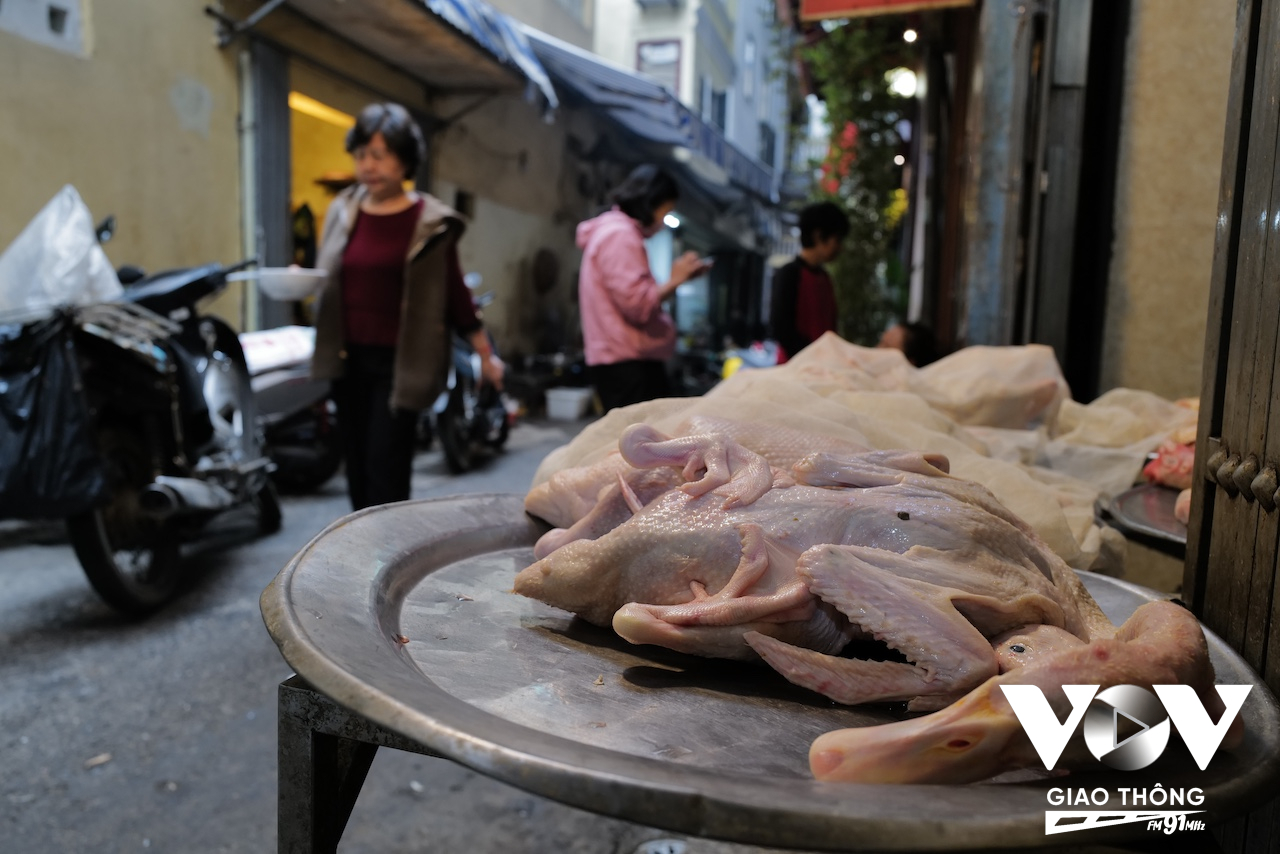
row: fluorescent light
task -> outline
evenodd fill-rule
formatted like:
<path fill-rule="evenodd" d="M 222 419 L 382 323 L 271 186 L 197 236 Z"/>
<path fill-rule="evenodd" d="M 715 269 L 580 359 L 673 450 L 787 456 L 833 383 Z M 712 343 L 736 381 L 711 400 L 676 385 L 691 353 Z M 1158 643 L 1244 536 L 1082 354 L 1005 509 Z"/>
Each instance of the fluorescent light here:
<path fill-rule="evenodd" d="M 664 224 L 673 229 L 678 228 L 681 223 L 680 219 L 673 214 L 666 214 L 664 218 Z"/>
<path fill-rule="evenodd" d="M 895 165 L 901 166 L 905 164 L 905 157 L 900 154 L 894 157 L 894 161 Z"/>
<path fill-rule="evenodd" d="M 345 129 L 353 127 L 355 123 L 354 117 L 324 104 L 316 100 L 297 92 L 289 92 L 288 101 L 290 109 Z"/>
<path fill-rule="evenodd" d="M 913 29 L 906 29 L 903 34 L 903 39 L 908 43 L 914 43 L 918 38 L 918 33 Z"/>

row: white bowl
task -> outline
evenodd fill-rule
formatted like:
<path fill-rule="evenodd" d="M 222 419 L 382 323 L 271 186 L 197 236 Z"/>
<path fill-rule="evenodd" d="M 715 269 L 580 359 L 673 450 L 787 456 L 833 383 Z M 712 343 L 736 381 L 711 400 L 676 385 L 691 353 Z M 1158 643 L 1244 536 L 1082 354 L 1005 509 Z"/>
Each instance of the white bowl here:
<path fill-rule="evenodd" d="M 234 273 L 228 276 L 228 281 L 252 281 L 271 299 L 282 301 L 298 301 L 314 294 L 329 275 L 324 270 L 294 267 L 283 268 L 262 268 Z"/>

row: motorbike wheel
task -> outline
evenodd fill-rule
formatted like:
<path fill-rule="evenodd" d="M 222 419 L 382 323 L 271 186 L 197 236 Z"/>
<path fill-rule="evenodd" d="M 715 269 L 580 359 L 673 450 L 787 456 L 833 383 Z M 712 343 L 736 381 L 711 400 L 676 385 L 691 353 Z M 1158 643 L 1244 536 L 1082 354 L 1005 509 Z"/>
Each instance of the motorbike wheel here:
<path fill-rule="evenodd" d="M 511 427 L 511 419 L 507 416 L 503 394 L 486 385 L 481 392 L 482 404 L 486 410 L 501 408 L 503 417 L 496 435 L 487 440 L 487 445 L 494 451 L 501 451 L 509 438 Z"/>
<path fill-rule="evenodd" d="M 428 409 L 423 412 L 418 422 L 416 436 L 418 450 L 429 451 L 434 443 L 435 433 L 431 411 Z"/>
<path fill-rule="evenodd" d="M 293 424 L 296 419 L 266 431 L 266 451 L 276 465 L 276 469 L 271 476 L 278 491 L 289 494 L 303 494 L 315 492 L 337 474 L 342 462 L 342 451 L 336 420 L 329 408 L 331 404 L 327 400 L 319 402 L 303 414 L 308 420 L 301 425 Z"/>
<path fill-rule="evenodd" d="M 505 419 L 501 428 L 500 427 L 499 435 L 491 442 L 491 446 L 496 450 L 501 450 L 504 446 L 509 437 L 510 431 L 510 422 Z"/>
<path fill-rule="evenodd" d="M 140 486 L 151 480 L 146 473 L 146 452 L 138 438 L 121 431 L 110 431 L 105 440 L 112 453 L 107 457 L 117 468 L 114 490 L 108 503 L 66 520 L 70 542 L 92 588 L 112 607 L 128 616 L 142 616 L 156 609 L 171 599 L 179 588 L 181 558 L 178 538 L 170 526 L 143 513 L 139 502 Z"/>
<path fill-rule="evenodd" d="M 245 464 L 259 459 L 264 454 L 264 436 L 258 417 L 257 406 L 244 353 L 237 336 L 226 323 L 215 317 L 205 317 L 199 322 L 213 333 L 215 345 L 214 352 L 203 372 L 203 394 L 213 428 L 213 439 L 205 450 L 227 455 L 234 463 Z"/>
<path fill-rule="evenodd" d="M 510 431 L 510 422 L 505 418 L 495 434 L 488 437 L 484 440 L 484 444 L 487 449 L 492 452 L 500 452 L 505 445 L 509 437 Z"/>
<path fill-rule="evenodd" d="M 471 426 L 466 417 L 462 385 L 454 389 L 444 410 L 439 413 L 436 427 L 447 468 L 454 474 L 461 474 L 471 470 L 476 462 L 475 448 L 471 435 Z"/>
<path fill-rule="evenodd" d="M 306 494 L 315 492 L 336 475 L 341 465 L 341 452 L 325 452 L 317 455 L 316 459 L 303 462 L 293 462 L 272 453 L 273 460 L 277 463 L 277 469 L 272 475 L 273 481 L 280 491 L 290 494 Z"/>
<path fill-rule="evenodd" d="M 282 510 L 277 491 L 273 482 L 268 480 L 254 498 L 254 502 L 258 517 L 258 527 L 261 534 L 272 534 L 280 530 L 282 523 Z"/>
<path fill-rule="evenodd" d="M 257 406 L 243 349 L 236 334 L 226 323 L 214 317 L 205 317 L 200 323 L 208 325 L 214 335 L 216 349 L 210 365 L 205 371 L 203 392 L 214 427 L 214 445 L 220 453 L 228 453 L 233 461 L 242 463 L 258 460 L 266 453 L 264 432 L 258 417 Z M 261 534 L 276 533 L 282 526 L 282 510 L 274 483 L 268 477 L 252 496 L 252 504 L 257 513 L 258 529 Z M 327 409 L 320 411 L 327 416 Z"/>

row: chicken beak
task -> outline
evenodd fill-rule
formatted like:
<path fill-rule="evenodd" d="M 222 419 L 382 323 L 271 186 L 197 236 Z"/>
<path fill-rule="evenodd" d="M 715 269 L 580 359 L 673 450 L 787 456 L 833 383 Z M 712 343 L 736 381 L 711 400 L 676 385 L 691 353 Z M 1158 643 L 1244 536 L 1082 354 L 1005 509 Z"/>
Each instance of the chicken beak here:
<path fill-rule="evenodd" d="M 1016 719 L 995 709 L 984 697 L 976 702 L 962 700 L 944 710 L 915 719 L 883 725 L 839 730 L 824 734 L 814 741 L 809 753 L 810 767 L 816 779 L 824 781 L 871 783 L 967 783 L 989 778 L 1001 770 L 1001 759 L 1014 736 L 1021 731 Z"/>

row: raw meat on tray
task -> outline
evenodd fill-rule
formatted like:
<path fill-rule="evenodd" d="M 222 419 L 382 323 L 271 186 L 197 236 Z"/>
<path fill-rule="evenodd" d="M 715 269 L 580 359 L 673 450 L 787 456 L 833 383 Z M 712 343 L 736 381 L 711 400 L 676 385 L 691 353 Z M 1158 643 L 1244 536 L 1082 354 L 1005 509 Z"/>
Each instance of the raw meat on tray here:
<path fill-rule="evenodd" d="M 622 459 L 638 469 L 670 469 L 683 482 L 645 503 L 634 493 L 627 499 L 632 516 L 596 539 L 575 540 L 558 547 L 516 576 L 515 591 L 611 627 L 626 639 L 705 656 L 764 660 L 789 679 L 845 703 L 907 701 L 916 709 L 940 708 L 998 672 L 989 637 L 1026 624 L 1056 625 L 1084 641 L 1110 634 L 1111 626 L 1070 568 L 982 486 L 948 475 L 946 457 L 902 451 L 809 454 L 785 471 L 721 433 L 670 438 L 645 425 L 634 425 L 622 436 Z M 854 638 L 875 638 L 903 654 L 910 663 L 861 661 L 836 655 Z"/>
<path fill-rule="evenodd" d="M 1222 711 L 1202 629 L 1189 611 L 1167 601 L 1144 604 L 1119 629 L 1105 617 L 1074 569 L 1118 568 L 1124 538 L 1097 522 L 1093 508 L 1098 499 L 1133 484 L 1145 456 L 1161 442 L 1194 439 L 1194 412 L 1144 392 L 1115 389 L 1087 407 L 1073 402 L 1048 348 L 967 348 L 922 370 L 912 369 L 896 351 L 868 351 L 827 335 L 781 367 L 741 371 L 699 399 L 665 399 L 613 411 L 542 462 L 524 506 L 555 527 L 537 543 L 534 563 L 517 574 L 514 591 L 571 612 L 636 644 L 654 644 L 695 655 L 761 661 L 789 680 L 845 704 L 899 702 L 928 715 L 881 726 L 833 731 L 810 748 L 810 769 L 818 779 L 869 782 L 968 782 L 1035 764 L 1036 756 L 999 689 L 1005 685 L 1037 685 L 1061 713 L 1064 684 L 1191 684 L 1214 719 Z M 877 641 L 896 652 L 898 661 L 847 657 L 854 641 Z M 1172 448 L 1162 470 L 1190 472 L 1184 452 Z M 1238 719 L 1224 735 L 1227 749 L 1241 741 Z M 1069 766 L 1079 754 L 1069 747 L 1062 761 Z"/>

